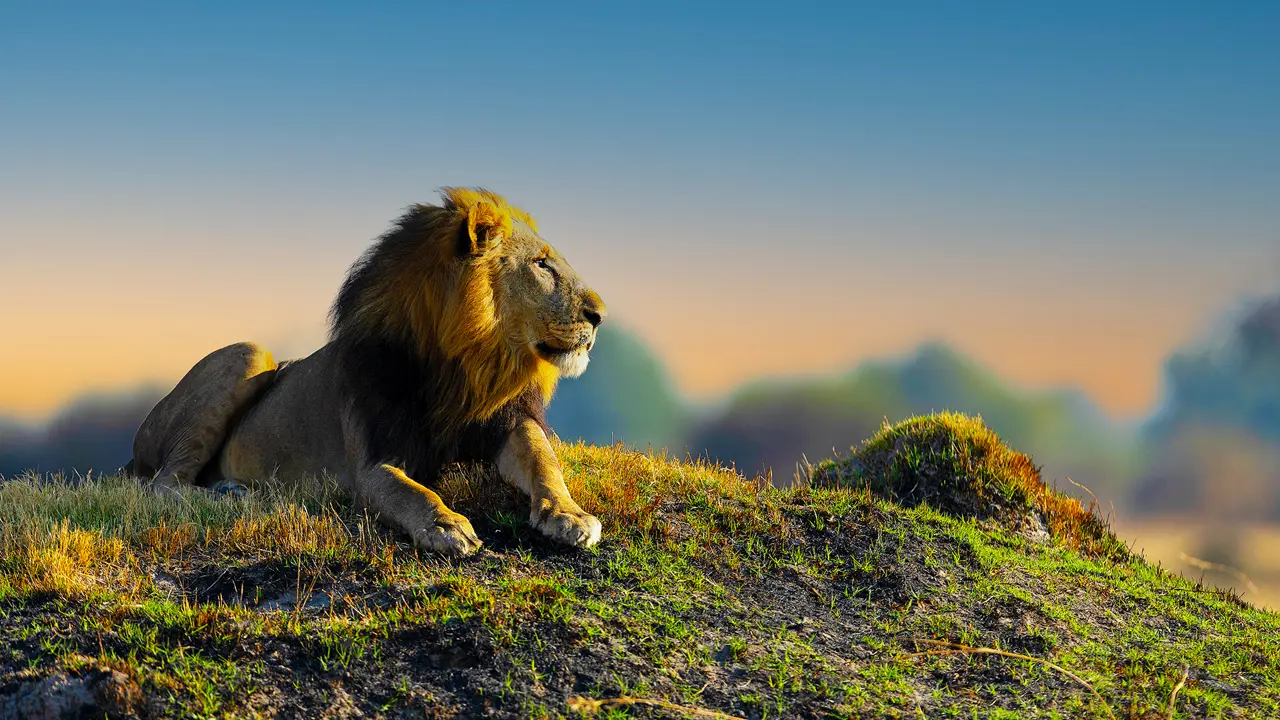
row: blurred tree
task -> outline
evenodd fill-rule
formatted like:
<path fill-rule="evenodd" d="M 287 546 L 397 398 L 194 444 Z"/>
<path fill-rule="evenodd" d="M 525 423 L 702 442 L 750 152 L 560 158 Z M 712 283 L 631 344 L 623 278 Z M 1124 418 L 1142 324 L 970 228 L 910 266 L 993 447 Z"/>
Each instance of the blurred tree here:
<path fill-rule="evenodd" d="M 1143 511 L 1207 514 L 1220 521 L 1280 518 L 1280 296 L 1249 304 L 1239 315 L 1208 340 L 1172 356 L 1166 366 L 1166 397 L 1157 413 L 1142 431 L 1151 462 L 1134 492 L 1134 507 Z"/>
<path fill-rule="evenodd" d="M 562 380 L 548 409 L 548 420 L 555 433 L 567 441 L 581 439 L 589 443 L 603 445 L 619 441 L 641 448 L 648 446 L 682 451 L 689 422 L 688 412 L 660 363 L 634 335 L 615 326 L 605 325 L 600 329 L 587 372 L 578 379 Z"/>

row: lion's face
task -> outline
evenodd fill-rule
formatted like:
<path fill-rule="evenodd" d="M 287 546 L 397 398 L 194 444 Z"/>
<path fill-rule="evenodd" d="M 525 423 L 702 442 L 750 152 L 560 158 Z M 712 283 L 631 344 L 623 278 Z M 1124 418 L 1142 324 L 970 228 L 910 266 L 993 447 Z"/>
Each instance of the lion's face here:
<path fill-rule="evenodd" d="M 563 377 L 577 377 L 586 370 L 598 327 L 608 312 L 600 296 L 587 285 L 561 254 L 525 223 L 517 221 L 512 224 L 511 236 L 503 239 L 494 279 L 494 301 L 509 341 L 517 352 L 526 351 L 555 366 Z"/>

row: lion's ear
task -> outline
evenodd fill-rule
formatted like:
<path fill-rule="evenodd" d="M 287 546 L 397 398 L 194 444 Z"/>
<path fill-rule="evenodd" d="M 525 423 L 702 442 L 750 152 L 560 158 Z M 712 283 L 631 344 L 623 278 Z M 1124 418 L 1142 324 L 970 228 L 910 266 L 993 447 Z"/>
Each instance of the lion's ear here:
<path fill-rule="evenodd" d="M 499 246 L 505 238 L 511 236 L 512 222 L 510 215 L 502 209 L 488 202 L 480 202 L 468 206 L 465 227 L 466 236 L 465 241 L 469 241 L 469 254 L 475 256 L 482 255 Z"/>

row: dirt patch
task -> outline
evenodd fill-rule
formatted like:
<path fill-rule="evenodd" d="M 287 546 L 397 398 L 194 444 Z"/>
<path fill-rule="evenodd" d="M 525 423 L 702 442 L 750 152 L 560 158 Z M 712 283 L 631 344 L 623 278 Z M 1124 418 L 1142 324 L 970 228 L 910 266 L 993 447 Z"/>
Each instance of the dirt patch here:
<path fill-rule="evenodd" d="M 86 668 L 75 674 L 60 671 L 43 677 L 11 681 L 0 687 L 0 717 L 12 720 L 73 720 L 84 718 L 136 716 L 145 706 L 143 691 L 132 675 L 109 667 Z"/>

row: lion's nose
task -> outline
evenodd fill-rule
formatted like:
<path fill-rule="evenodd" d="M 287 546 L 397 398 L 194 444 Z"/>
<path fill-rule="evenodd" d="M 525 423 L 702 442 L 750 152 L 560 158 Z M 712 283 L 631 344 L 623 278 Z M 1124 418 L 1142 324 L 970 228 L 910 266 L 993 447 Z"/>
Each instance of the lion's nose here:
<path fill-rule="evenodd" d="M 584 303 L 582 313 L 584 319 L 594 327 L 598 327 L 607 315 L 607 310 L 603 301 L 598 294 L 593 291 L 588 291 L 584 298 Z"/>

